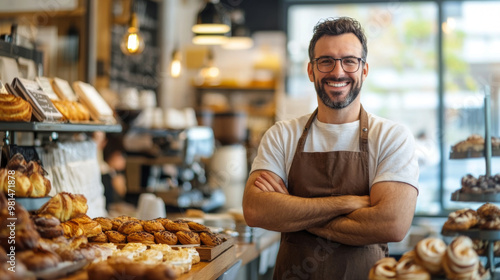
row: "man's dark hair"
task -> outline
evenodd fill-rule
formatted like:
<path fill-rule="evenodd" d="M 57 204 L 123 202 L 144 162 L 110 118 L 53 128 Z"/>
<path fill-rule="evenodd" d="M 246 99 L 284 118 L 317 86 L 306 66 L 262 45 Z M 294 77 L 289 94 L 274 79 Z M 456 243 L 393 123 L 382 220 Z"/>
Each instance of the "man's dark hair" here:
<path fill-rule="evenodd" d="M 116 152 L 119 152 L 123 154 L 125 153 L 125 150 L 122 137 L 118 135 L 109 134 L 106 136 L 107 142 L 103 150 L 103 159 L 106 163 Z"/>
<path fill-rule="evenodd" d="M 362 27 L 360 23 L 356 20 L 352 18 L 348 17 L 341 17 L 337 18 L 330 18 L 320 21 L 314 28 L 314 34 L 310 42 L 309 47 L 309 58 L 311 62 L 314 58 L 314 49 L 317 42 L 321 37 L 326 36 L 332 36 L 339 35 L 347 33 L 352 33 L 358 38 L 362 45 L 363 48 L 362 57 L 366 62 L 367 52 L 367 40 Z"/>

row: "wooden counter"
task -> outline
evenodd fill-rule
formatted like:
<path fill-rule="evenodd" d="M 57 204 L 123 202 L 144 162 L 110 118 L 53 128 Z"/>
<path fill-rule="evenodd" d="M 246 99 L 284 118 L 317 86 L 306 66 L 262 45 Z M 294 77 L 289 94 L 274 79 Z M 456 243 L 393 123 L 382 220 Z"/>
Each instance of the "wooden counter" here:
<path fill-rule="evenodd" d="M 259 237 L 254 243 L 237 243 L 210 262 L 201 262 L 192 266 L 192 269 L 187 273 L 181 275 L 178 279 L 181 280 L 196 280 L 200 279 L 215 280 L 231 267 L 240 259 L 242 260 L 242 267 L 258 257 L 264 249 L 266 249 L 280 240 L 280 234 L 275 232 L 267 231 Z M 88 280 L 87 273 L 84 269 L 73 274 L 60 279 L 62 280 Z"/>

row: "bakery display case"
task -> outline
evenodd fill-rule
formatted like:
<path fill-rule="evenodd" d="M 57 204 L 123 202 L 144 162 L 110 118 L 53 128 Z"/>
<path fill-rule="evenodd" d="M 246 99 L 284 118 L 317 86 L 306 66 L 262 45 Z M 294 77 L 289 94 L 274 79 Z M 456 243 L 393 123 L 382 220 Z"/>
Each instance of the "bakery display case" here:
<path fill-rule="evenodd" d="M 463 209 L 451 213 L 441 232 L 442 236 L 457 236 L 464 235 L 476 241 L 476 247 L 479 242 L 484 242 L 482 250 L 488 261 L 487 267 L 490 271 L 492 278 L 498 277 L 498 273 L 495 272 L 496 264 L 495 260 L 496 254 L 496 244 L 500 239 L 500 228 L 497 227 L 495 222 L 497 218 L 496 214 L 489 213 L 496 213 L 497 207 L 492 204 L 496 203 L 500 203 L 500 191 L 498 181 L 498 175 L 492 176 L 491 169 L 491 157 L 500 155 L 498 149 L 499 143 L 498 138 L 490 136 L 491 128 L 490 95 L 489 88 L 485 88 L 484 102 L 485 128 L 485 134 L 484 138 L 477 135 L 473 135 L 466 140 L 458 143 L 451 149 L 450 155 L 450 159 L 479 158 L 484 158 L 485 164 L 486 174 L 476 178 L 470 174 L 466 175 L 462 178 L 462 187 L 451 194 L 451 200 L 459 202 L 486 202 L 476 211 L 469 209 Z M 476 220 L 476 223 L 472 222 L 467 227 L 456 226 L 455 220 L 465 219 L 465 221 Z"/>

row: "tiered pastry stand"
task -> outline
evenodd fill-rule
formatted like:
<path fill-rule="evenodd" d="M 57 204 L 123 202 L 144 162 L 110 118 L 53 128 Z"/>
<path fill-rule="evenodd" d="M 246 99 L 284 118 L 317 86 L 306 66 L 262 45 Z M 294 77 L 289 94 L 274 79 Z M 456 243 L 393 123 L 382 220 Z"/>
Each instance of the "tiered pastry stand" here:
<path fill-rule="evenodd" d="M 484 157 L 486 165 L 486 176 L 488 179 L 491 175 L 491 160 L 492 154 L 491 137 L 490 133 L 491 129 L 490 96 L 489 88 L 486 88 L 484 101 L 485 111 L 485 143 L 484 152 L 473 152 L 471 151 L 462 153 L 450 152 L 450 159 L 459 159 Z M 447 236 L 453 236 L 462 235 L 470 237 L 472 239 L 476 239 L 488 241 L 487 255 L 488 263 L 486 267 L 488 269 L 489 267 L 492 279 L 496 279 L 494 257 L 494 242 L 500 240 L 500 230 L 490 230 L 470 229 L 472 230 L 460 231 L 456 231 L 442 230 L 442 235 Z M 470 202 L 481 202 L 500 203 L 500 193 L 483 193 L 479 194 L 467 193 L 461 193 L 459 189 L 452 194 L 451 201 Z"/>

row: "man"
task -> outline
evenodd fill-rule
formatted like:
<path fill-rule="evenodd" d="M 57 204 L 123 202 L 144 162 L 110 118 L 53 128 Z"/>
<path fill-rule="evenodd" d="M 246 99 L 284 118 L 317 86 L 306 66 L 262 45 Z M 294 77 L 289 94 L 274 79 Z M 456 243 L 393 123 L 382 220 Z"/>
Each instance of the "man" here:
<path fill-rule="evenodd" d="M 414 150 L 414 139 L 408 129 L 394 122 L 366 113 L 361 105 L 359 92 L 368 73 L 366 38 L 360 25 L 356 20 L 344 17 L 321 22 L 315 27 L 309 48 L 308 75 L 317 92 L 318 108 L 314 113 L 291 120 L 277 122 L 263 137 L 246 186 L 243 199 L 243 209 L 247 225 L 282 232 L 282 237 L 274 274 L 274 279 L 367 279 L 369 270 L 378 259 L 388 256 L 387 242 L 398 242 L 404 238 L 412 222 L 418 193 L 418 165 Z"/>

